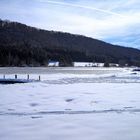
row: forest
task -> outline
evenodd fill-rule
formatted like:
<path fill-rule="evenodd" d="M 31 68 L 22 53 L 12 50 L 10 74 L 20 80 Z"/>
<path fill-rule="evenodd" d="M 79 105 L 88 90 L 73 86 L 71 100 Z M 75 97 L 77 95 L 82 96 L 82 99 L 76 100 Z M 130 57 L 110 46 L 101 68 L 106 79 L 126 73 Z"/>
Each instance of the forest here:
<path fill-rule="evenodd" d="M 76 35 L 68 33 L 52 31 L 44 30 L 33 27 L 31 27 L 21 23 L 8 21 L 9 20 L 0 20 L 0 66 L 47 66 L 49 60 L 60 61 L 60 66 L 72 66 L 72 62 L 102 62 L 106 64 L 109 63 L 117 63 L 123 66 L 126 62 L 130 66 L 134 65 L 135 66 L 140 66 L 140 50 L 137 49 L 120 46 L 110 44 L 103 41 L 80 35 Z"/>

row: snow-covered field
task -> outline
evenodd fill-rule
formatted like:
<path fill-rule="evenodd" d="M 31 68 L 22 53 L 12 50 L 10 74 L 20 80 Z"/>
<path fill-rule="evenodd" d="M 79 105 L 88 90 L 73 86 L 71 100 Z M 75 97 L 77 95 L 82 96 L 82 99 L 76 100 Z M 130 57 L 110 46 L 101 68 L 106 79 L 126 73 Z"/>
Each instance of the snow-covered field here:
<path fill-rule="evenodd" d="M 140 72 L 132 72 L 132 69 L 124 68 L 0 68 L 0 77 L 3 77 L 3 74 L 7 74 L 6 77 L 10 78 L 14 77 L 14 74 L 18 74 L 18 78 L 26 78 L 29 72 L 31 78 L 37 79 L 40 74 L 42 81 L 33 83 L 4 85 L 0 85 L 0 140 L 105 140 L 103 139 L 112 140 L 140 140 L 140 89 Z"/>

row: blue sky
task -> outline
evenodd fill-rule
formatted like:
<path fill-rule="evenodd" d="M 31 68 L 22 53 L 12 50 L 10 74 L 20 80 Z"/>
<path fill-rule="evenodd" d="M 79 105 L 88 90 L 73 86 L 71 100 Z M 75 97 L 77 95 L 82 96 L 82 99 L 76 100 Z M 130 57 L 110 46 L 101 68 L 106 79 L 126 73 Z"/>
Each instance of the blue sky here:
<path fill-rule="evenodd" d="M 122 45 L 130 47 L 140 48 L 140 2 L 139 0 L 0 0 L 0 19 L 7 19 L 20 22 L 43 29 L 60 31 L 73 33 L 76 34 L 80 34 L 99 39 L 115 44 Z"/>

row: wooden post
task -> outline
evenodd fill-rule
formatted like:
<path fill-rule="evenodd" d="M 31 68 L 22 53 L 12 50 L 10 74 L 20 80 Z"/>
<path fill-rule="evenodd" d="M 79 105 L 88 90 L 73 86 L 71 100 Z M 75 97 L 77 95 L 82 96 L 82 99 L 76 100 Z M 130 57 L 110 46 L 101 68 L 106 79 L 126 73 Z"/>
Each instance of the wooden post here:
<path fill-rule="evenodd" d="M 17 75 L 15 75 L 15 79 L 17 79 Z"/>
<path fill-rule="evenodd" d="M 29 73 L 27 76 L 27 80 L 29 80 Z"/>
<path fill-rule="evenodd" d="M 39 76 L 39 82 L 41 79 L 40 74 Z"/>

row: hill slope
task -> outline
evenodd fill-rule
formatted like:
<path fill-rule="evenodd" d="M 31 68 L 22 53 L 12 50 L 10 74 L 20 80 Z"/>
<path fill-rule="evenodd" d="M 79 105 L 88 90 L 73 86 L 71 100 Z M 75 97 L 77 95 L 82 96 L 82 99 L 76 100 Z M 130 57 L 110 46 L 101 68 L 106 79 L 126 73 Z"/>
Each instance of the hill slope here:
<path fill-rule="evenodd" d="M 72 60 L 73 61 L 86 61 L 107 62 L 111 62 L 118 63 L 124 61 L 130 64 L 131 65 L 139 65 L 140 59 L 140 50 L 136 49 L 123 47 L 110 44 L 102 41 L 87 37 L 79 35 L 75 35 L 67 33 L 57 32 L 52 31 L 42 30 L 19 23 L 0 20 L 0 65 L 3 66 L 16 66 L 31 65 L 35 66 L 46 65 L 48 62 L 48 60 L 56 60 L 60 61 L 62 65 L 71 65 Z"/>

